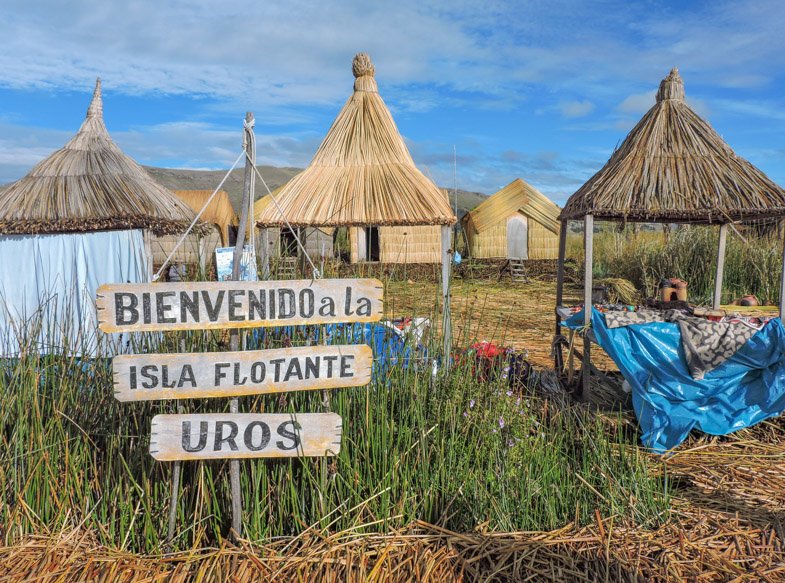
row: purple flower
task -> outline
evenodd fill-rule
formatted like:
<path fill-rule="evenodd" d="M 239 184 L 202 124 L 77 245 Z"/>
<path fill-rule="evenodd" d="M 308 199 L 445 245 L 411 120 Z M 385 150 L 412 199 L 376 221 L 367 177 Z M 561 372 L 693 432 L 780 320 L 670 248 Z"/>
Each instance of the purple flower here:
<path fill-rule="evenodd" d="M 500 428 L 504 428 L 505 426 L 505 422 L 503 417 L 500 417 L 499 420 L 499 426 Z"/>
<path fill-rule="evenodd" d="M 508 439 L 507 445 L 508 447 L 512 447 L 516 444 L 516 440 L 512 439 Z"/>
<path fill-rule="evenodd" d="M 464 411 L 463 414 L 464 417 L 467 417 L 468 416 L 468 412 Z"/>
<path fill-rule="evenodd" d="M 475 400 L 473 399 L 471 399 L 469 403 L 470 410 L 472 408 L 474 408 L 475 404 Z"/>
<path fill-rule="evenodd" d="M 508 390 L 506 393 L 507 396 L 510 397 L 513 395 L 513 394 L 512 390 Z"/>

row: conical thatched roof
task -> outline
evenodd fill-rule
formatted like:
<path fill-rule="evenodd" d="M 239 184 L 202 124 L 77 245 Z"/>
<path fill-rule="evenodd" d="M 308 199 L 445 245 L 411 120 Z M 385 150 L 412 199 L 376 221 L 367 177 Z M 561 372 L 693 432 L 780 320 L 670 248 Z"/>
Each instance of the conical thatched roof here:
<path fill-rule="evenodd" d="M 99 78 L 85 119 L 77 134 L 64 146 L 36 165 L 25 177 L 14 183 L 0 194 L 0 234 L 53 233 L 148 228 L 159 234 L 183 232 L 195 216 L 194 212 L 171 192 L 158 184 L 134 161 L 123 153 L 111 139 L 104 124 L 100 80 Z"/>
<path fill-rule="evenodd" d="M 417 169 L 387 107 L 379 94 L 374 76 L 374 67 L 367 55 L 360 53 L 354 59 L 352 68 L 355 77 L 354 92 L 338 115 L 309 166 L 285 185 L 276 198 L 290 224 L 298 226 L 423 225 L 454 224 L 456 220 L 445 194 Z M 259 216 L 259 225 L 278 226 L 285 224 L 276 205 L 269 205 Z"/>
<path fill-rule="evenodd" d="M 561 219 L 578 219 L 590 213 L 598 218 L 643 221 L 716 223 L 785 215 L 785 192 L 752 164 L 737 156 L 715 131 L 686 104 L 683 82 L 676 68 L 660 84 L 655 104 L 633 129 L 605 166 L 569 199 L 561 214 Z"/>

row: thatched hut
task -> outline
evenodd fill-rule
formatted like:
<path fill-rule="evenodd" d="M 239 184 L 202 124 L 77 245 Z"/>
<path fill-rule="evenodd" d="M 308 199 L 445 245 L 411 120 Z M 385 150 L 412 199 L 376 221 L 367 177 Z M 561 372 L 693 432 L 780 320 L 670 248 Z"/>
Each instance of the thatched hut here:
<path fill-rule="evenodd" d="M 311 258 L 325 258 L 333 256 L 334 244 L 333 237 L 336 229 L 329 227 L 285 227 L 270 227 L 261 229 L 260 235 L 256 238 L 257 253 L 258 257 L 264 257 L 265 253 L 269 257 L 298 257 L 298 249 L 294 235 L 296 233 Z M 280 187 L 267 195 L 254 202 L 254 220 L 257 222 L 263 211 L 272 201 L 272 197 L 277 196 L 281 189 Z"/>
<path fill-rule="evenodd" d="M 467 238 L 469 256 L 475 258 L 543 259 L 556 259 L 558 255 L 559 217 L 560 208 L 536 189 L 522 179 L 518 178 L 467 213 L 462 220 L 462 226 Z"/>
<path fill-rule="evenodd" d="M 184 231 L 194 218 L 194 212 L 172 193 L 156 183 L 138 164 L 124 154 L 110 138 L 103 121 L 101 86 L 98 80 L 85 119 L 78 132 L 67 144 L 36 165 L 27 175 L 0 193 L 0 350 L 8 355 L 28 346 L 45 351 L 70 343 L 69 349 L 84 353 L 94 351 L 96 334 L 94 301 L 96 288 L 103 283 L 148 281 L 151 273 L 151 255 L 149 249 L 149 233 L 166 234 Z M 35 320 L 47 329 L 33 332 L 31 320 Z"/>
<path fill-rule="evenodd" d="M 456 219 L 449 205 L 446 194 L 417 169 L 387 107 L 378 92 L 373 64 L 367 55 L 360 53 L 354 58 L 352 70 L 355 77 L 354 92 L 337 116 L 309 166 L 280 189 L 276 197 L 277 205 L 267 205 L 256 219 L 260 227 L 345 227 L 349 229 L 352 261 L 377 261 L 394 263 L 442 261 L 440 227 L 454 224 Z"/>
<path fill-rule="evenodd" d="M 632 130 L 604 167 L 570 197 L 560 215 L 561 222 L 557 306 L 562 300 L 564 258 L 568 220 L 584 221 L 585 251 L 585 306 L 591 306 L 593 229 L 594 219 L 618 221 L 712 224 L 720 225 L 714 300 L 715 309 L 720 306 L 727 230 L 729 223 L 785 216 L 785 191 L 747 161 L 737 156 L 709 124 L 695 113 L 686 102 L 683 82 L 676 68 L 660 84 L 655 104 Z M 584 348 L 584 371 L 589 371 L 590 343 L 587 335 Z M 783 273 L 780 313 L 785 306 L 785 269 Z M 589 375 L 583 374 L 584 389 L 588 386 Z M 586 324 L 590 322 L 590 310 L 586 310 Z M 555 333 L 560 334 L 558 315 Z M 556 362 L 560 366 L 560 352 Z"/>
<path fill-rule="evenodd" d="M 174 253 L 170 260 L 171 264 L 199 265 L 203 269 L 212 261 L 216 248 L 234 245 L 239 220 L 226 192 L 220 189 L 210 201 L 213 190 L 174 190 L 174 194 L 191 208 L 196 214 L 204 209 L 200 216 L 200 221 L 205 225 L 204 229 L 190 232 Z M 182 235 L 162 235 L 153 237 L 151 243 L 154 265 L 159 266 L 168 258 L 180 239 Z M 208 200 L 209 204 L 204 208 Z"/>

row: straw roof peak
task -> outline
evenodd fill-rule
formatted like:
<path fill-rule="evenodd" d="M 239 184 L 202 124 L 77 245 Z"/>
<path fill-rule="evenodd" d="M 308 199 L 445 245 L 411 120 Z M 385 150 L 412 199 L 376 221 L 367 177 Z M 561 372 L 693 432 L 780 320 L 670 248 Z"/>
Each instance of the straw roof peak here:
<path fill-rule="evenodd" d="M 361 52 L 355 55 L 352 64 L 352 71 L 355 78 L 358 78 L 362 76 L 367 76 L 374 77 L 375 73 L 375 68 L 371 59 L 367 53 Z"/>
<path fill-rule="evenodd" d="M 667 77 L 661 81 L 656 97 L 656 102 L 659 103 L 665 100 L 685 101 L 685 91 L 683 81 L 679 73 L 678 68 L 673 67 Z"/>
<path fill-rule="evenodd" d="M 97 77 L 92 99 L 87 111 L 87 117 L 103 117 L 102 87 L 100 77 Z"/>
<path fill-rule="evenodd" d="M 352 64 L 352 72 L 355 78 L 354 87 L 355 92 L 373 92 L 378 93 L 378 87 L 374 78 L 375 72 L 375 68 L 368 53 L 360 52 L 355 55 Z"/>

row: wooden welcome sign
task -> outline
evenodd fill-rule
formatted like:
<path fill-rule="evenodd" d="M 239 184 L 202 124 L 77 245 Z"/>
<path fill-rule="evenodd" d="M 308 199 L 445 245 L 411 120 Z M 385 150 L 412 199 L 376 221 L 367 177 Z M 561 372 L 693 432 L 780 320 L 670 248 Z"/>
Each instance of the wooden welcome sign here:
<path fill-rule="evenodd" d="M 100 329 L 105 332 L 158 331 L 238 328 L 347 322 L 371 322 L 380 320 L 383 314 L 382 285 L 378 279 L 329 279 L 325 280 L 303 280 L 248 282 L 241 281 L 219 282 L 133 284 L 110 284 L 99 287 L 97 291 L 97 306 Z"/>
<path fill-rule="evenodd" d="M 372 351 L 368 345 L 335 345 L 331 346 L 312 346 L 252 351 L 187 354 L 155 354 L 121 355 L 113 359 L 115 397 L 123 402 L 145 400 L 225 397 L 293 391 L 362 386 L 370 382 L 372 365 Z"/>
<path fill-rule="evenodd" d="M 341 442 L 342 421 L 340 416 L 334 413 L 262 414 L 211 414 L 158 415 L 153 418 L 150 446 L 150 453 L 156 460 L 167 461 L 205 459 L 320 456 L 333 456 L 339 454 Z"/>

